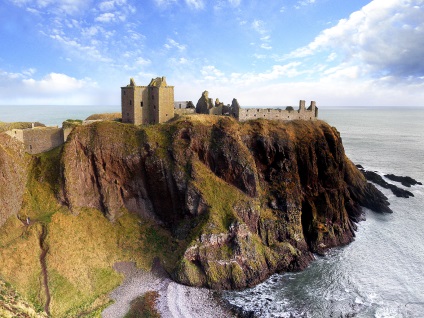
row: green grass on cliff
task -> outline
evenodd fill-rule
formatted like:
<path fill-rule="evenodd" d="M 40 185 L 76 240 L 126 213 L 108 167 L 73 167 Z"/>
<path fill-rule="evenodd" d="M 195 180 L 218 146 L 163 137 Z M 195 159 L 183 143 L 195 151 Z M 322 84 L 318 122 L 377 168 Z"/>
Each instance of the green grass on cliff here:
<path fill-rule="evenodd" d="M 51 317 L 76 317 L 83 312 L 85 317 L 99 317 L 101 311 L 110 301 L 107 294 L 121 283 L 123 277 L 112 268 L 117 261 L 133 261 L 143 269 L 150 270 L 155 258 L 172 259 L 173 252 L 179 248 L 178 242 L 174 242 L 169 232 L 149 221 L 142 221 L 136 216 L 122 210 L 123 215 L 112 223 L 100 211 L 92 209 L 83 209 L 79 215 L 73 215 L 59 202 L 61 146 L 49 152 L 31 157 L 31 163 L 23 205 L 18 218 L 10 217 L 2 227 L 0 233 L 0 277 L 11 283 L 36 310 L 42 312 L 46 299 L 42 279 L 40 257 L 41 252 L 40 241 L 42 225 L 48 230 L 44 244 L 49 248 L 46 259 L 49 291 L 51 295 L 50 309 Z M 28 216 L 31 222 L 28 226 L 25 221 Z M 108 129 L 100 125 L 99 129 Z M 139 143 L 138 137 L 134 142 Z"/>
<path fill-rule="evenodd" d="M 25 317 L 40 318 L 45 318 L 48 316 L 42 312 L 38 312 L 34 307 L 21 297 L 21 296 L 10 284 L 0 280 L 0 317 L 5 318 Z"/>
<path fill-rule="evenodd" d="M 36 221 L 44 223 L 48 223 L 52 215 L 57 212 L 67 210 L 60 203 L 58 200 L 59 192 L 61 187 L 60 170 L 60 159 L 62 147 L 58 147 L 48 152 L 33 156 L 32 157 L 27 184 L 22 207 L 19 216 L 23 219 L 29 217 L 32 221 Z"/>
<path fill-rule="evenodd" d="M 0 122 L 0 132 L 2 132 L 14 129 L 26 129 L 31 128 L 33 123 L 29 122 L 10 122 L 12 123 L 4 122 Z M 38 122 L 35 123 L 35 126 L 40 127 L 45 126 L 45 125 Z"/>

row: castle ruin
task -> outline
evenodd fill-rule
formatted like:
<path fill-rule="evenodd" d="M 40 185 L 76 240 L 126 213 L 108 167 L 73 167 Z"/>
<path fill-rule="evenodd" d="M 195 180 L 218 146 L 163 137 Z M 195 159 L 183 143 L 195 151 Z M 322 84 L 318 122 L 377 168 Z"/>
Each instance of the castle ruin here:
<path fill-rule="evenodd" d="M 131 123 L 136 125 L 147 124 L 155 124 L 165 122 L 174 117 L 174 87 L 167 85 L 165 77 L 160 77 L 151 80 L 149 86 L 136 86 L 134 79 L 130 78 L 130 84 L 124 87 L 121 87 L 121 97 L 122 119 L 122 123 Z"/>
<path fill-rule="evenodd" d="M 241 108 L 236 99 L 233 99 L 232 104 L 225 105 L 217 99 L 213 103 L 213 99 L 209 97 L 208 91 L 203 92 L 195 107 L 191 101 L 177 102 L 174 101 L 174 87 L 167 85 L 165 77 L 158 77 L 152 80 L 148 86 L 136 86 L 134 79 L 130 78 L 130 84 L 121 88 L 121 97 L 122 119 L 122 123 L 130 123 L 138 125 L 143 124 L 151 124 L 162 123 L 174 118 L 175 115 L 200 114 L 232 116 L 240 121 L 254 120 L 260 118 L 271 120 L 315 120 L 318 116 L 318 109 L 314 100 L 310 105 L 307 109 L 304 100 L 300 100 L 298 111 L 291 106 L 284 108 Z"/>

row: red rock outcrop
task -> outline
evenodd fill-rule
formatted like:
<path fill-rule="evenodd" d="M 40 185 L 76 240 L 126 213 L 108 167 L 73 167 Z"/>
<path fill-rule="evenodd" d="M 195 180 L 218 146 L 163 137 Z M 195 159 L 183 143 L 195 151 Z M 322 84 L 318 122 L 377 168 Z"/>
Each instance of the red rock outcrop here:
<path fill-rule="evenodd" d="M 142 128 L 111 122 L 101 122 L 75 128 L 65 145 L 62 157 L 63 200 L 76 214 L 86 207 L 98 208 L 111 220 L 117 219 L 124 209 L 155 220 L 168 229 L 176 239 L 185 242 L 186 247 L 177 264 L 173 266 L 172 275 L 179 282 L 190 285 L 230 289 L 247 287 L 259 283 L 275 272 L 302 269 L 311 261 L 313 253 L 323 253 L 329 248 L 350 243 L 354 237 L 355 222 L 360 219 L 361 205 L 382 212 L 390 212 L 387 200 L 374 186 L 370 184 L 345 155 L 341 139 L 336 129 L 321 121 L 302 121 L 280 122 L 261 120 L 240 123 L 228 117 L 196 116 L 179 118 L 171 123 Z"/>

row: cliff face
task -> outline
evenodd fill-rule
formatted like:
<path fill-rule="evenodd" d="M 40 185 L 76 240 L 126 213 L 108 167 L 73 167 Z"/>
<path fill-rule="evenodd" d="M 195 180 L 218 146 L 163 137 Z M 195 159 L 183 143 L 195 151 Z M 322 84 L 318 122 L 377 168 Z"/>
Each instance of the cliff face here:
<path fill-rule="evenodd" d="M 21 207 L 23 195 L 25 190 L 26 182 L 28 171 L 28 163 L 29 161 L 25 154 L 23 145 L 6 134 L 0 134 L 0 216 L 0 228 L 7 219 L 7 218 L 18 213 Z"/>
<path fill-rule="evenodd" d="M 260 120 L 243 123 L 239 123 L 229 118 L 196 115 L 182 118 L 170 124 L 141 128 L 123 124 L 102 122 L 76 128 L 64 148 L 61 165 L 63 181 L 61 199 L 76 213 L 87 207 L 99 209 L 111 220 L 117 220 L 125 209 L 156 221 L 169 231 L 182 248 L 176 264 L 164 264 L 176 280 L 184 284 L 217 288 L 241 288 L 254 285 L 278 271 L 303 269 L 312 258 L 312 252 L 322 253 L 329 248 L 349 243 L 353 240 L 355 223 L 361 215 L 360 205 L 382 212 L 390 212 L 386 198 L 373 186 L 367 182 L 358 169 L 346 158 L 340 137 L 336 129 L 323 122 L 294 121 L 285 123 Z"/>

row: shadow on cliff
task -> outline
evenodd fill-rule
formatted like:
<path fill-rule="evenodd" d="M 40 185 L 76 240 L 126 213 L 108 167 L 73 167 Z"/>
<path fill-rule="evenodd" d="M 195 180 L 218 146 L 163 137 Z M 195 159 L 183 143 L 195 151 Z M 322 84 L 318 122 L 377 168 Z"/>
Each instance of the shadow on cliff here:
<path fill-rule="evenodd" d="M 230 118 L 195 115 L 181 118 L 168 124 L 143 127 L 107 122 L 101 122 L 76 128 L 64 148 L 61 171 L 63 181 L 62 198 L 75 214 L 88 207 L 101 210 L 110 221 L 117 220 L 126 210 L 153 221 L 169 232 L 179 243 L 177 262 L 171 264 L 165 260 L 161 260 L 174 279 L 184 284 L 222 289 L 244 288 L 258 283 L 275 272 L 302 269 L 313 259 L 312 253 L 323 253 L 329 248 L 346 244 L 353 240 L 355 224 L 361 218 L 361 205 L 379 212 L 390 212 L 387 200 L 375 187 L 366 181 L 360 171 L 346 158 L 340 136 L 336 129 L 321 121 L 312 122 L 302 121 L 280 122 L 261 120 L 240 123 Z"/>

